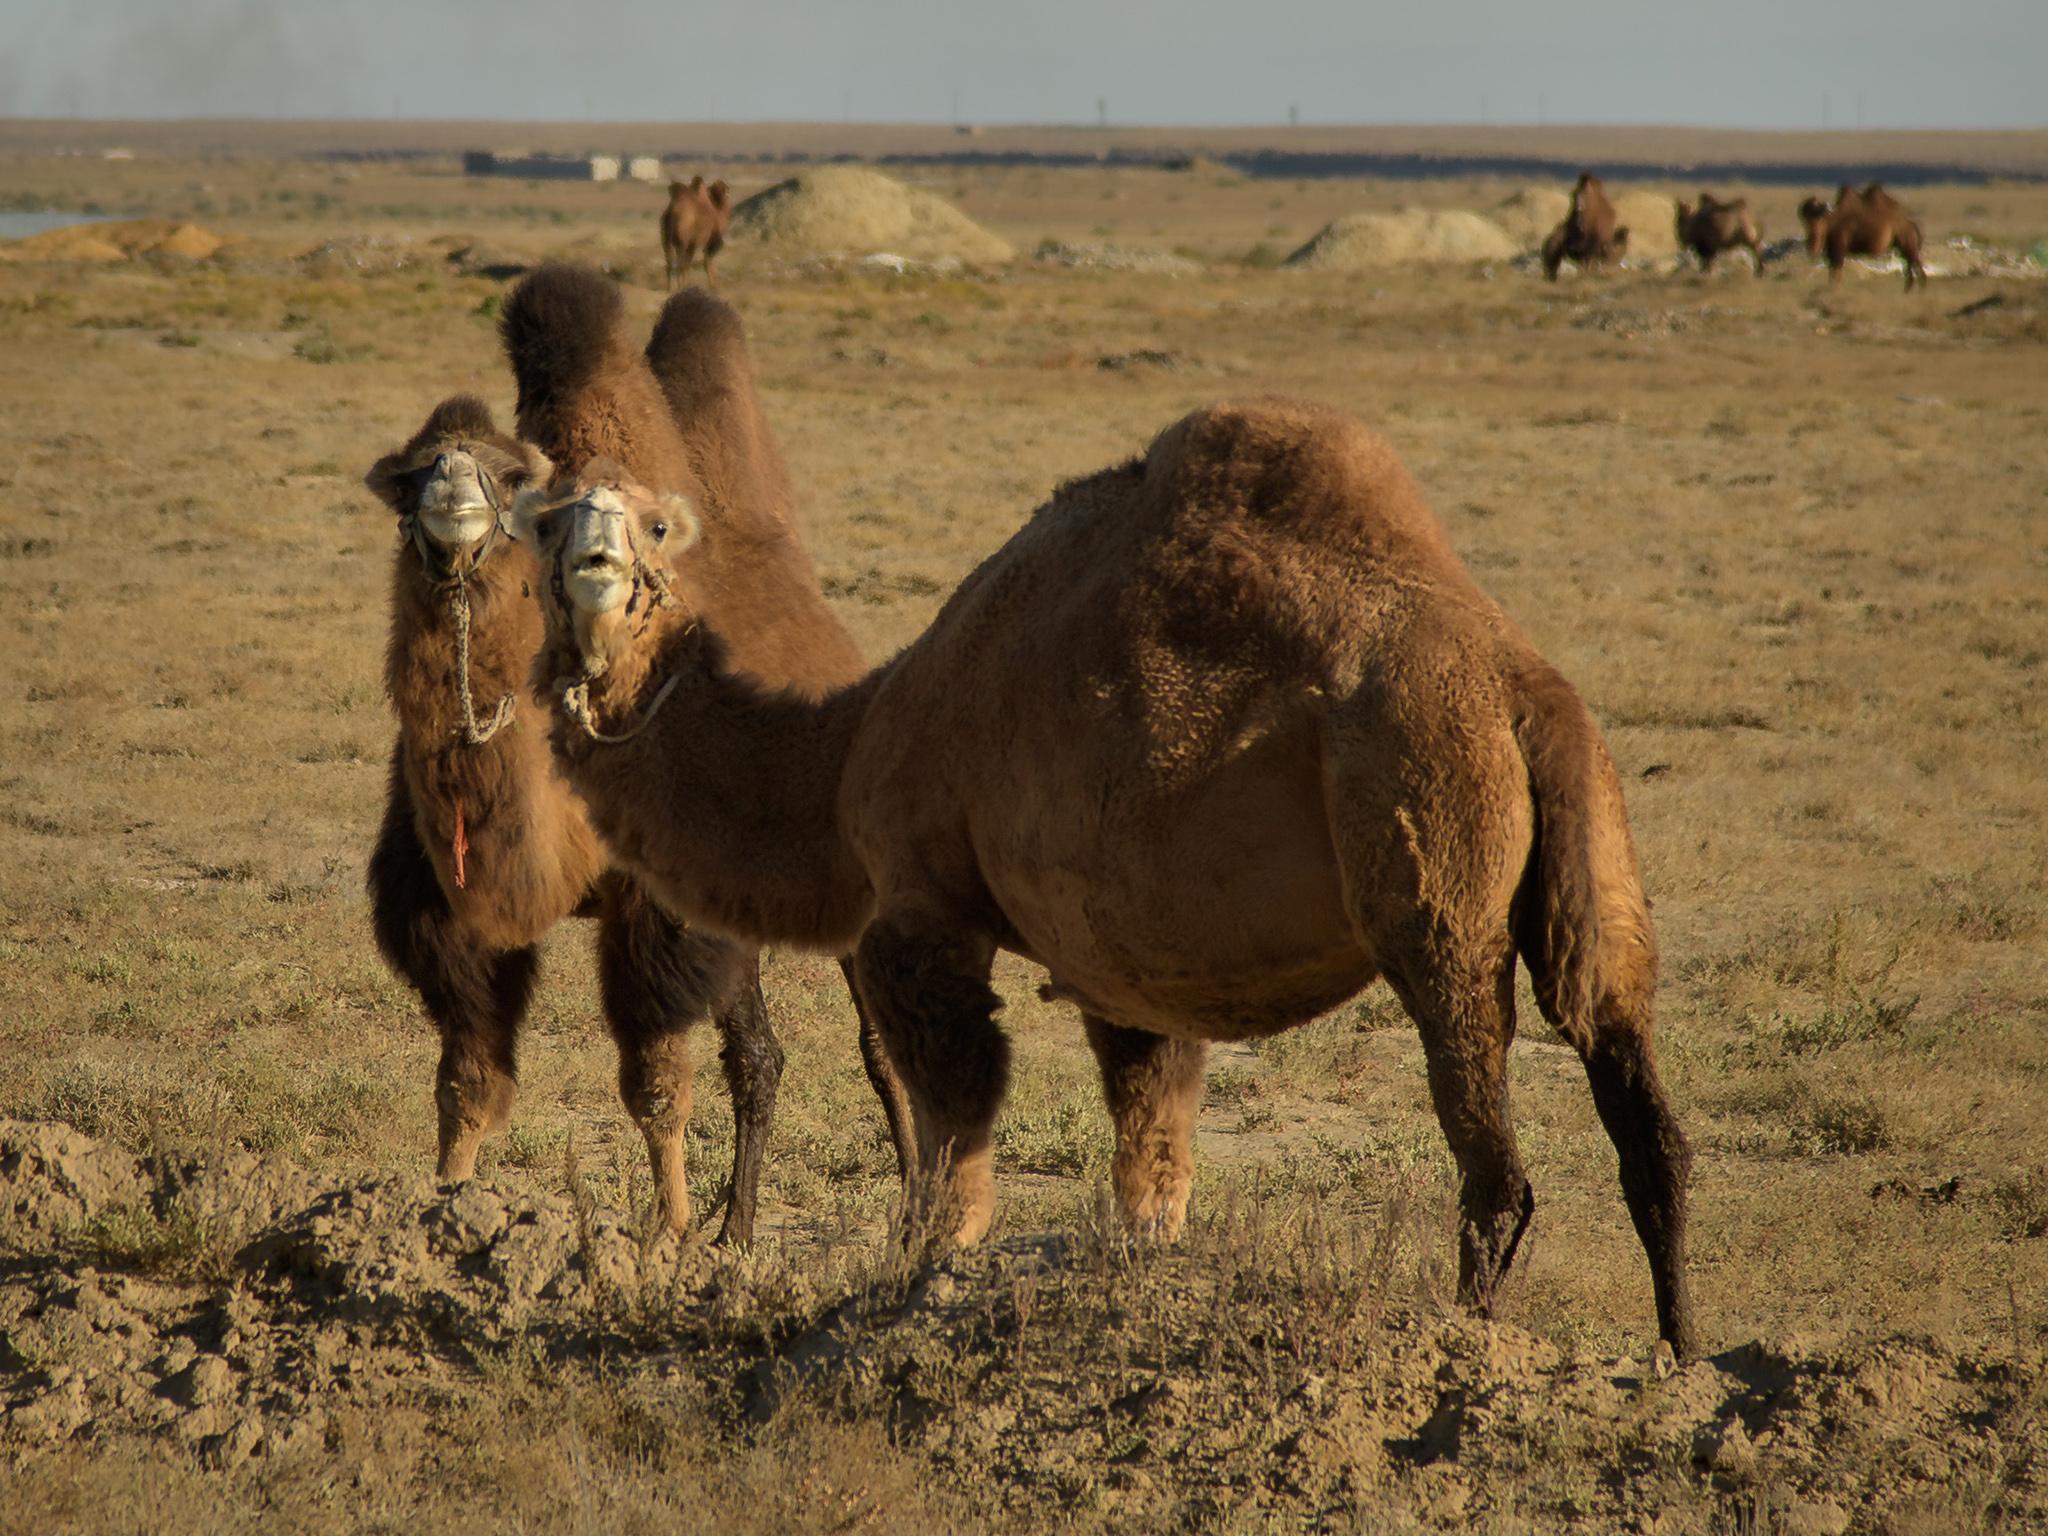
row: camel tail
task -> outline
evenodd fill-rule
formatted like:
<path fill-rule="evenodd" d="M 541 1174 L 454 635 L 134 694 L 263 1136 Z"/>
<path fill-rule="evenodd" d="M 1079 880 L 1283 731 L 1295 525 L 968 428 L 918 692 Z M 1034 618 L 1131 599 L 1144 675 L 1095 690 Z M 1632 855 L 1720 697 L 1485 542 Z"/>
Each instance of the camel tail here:
<path fill-rule="evenodd" d="M 1514 936 L 1542 1013 L 1584 1056 L 1624 1042 L 1611 1038 L 1616 1032 L 1647 1045 L 1652 1016 L 1657 964 L 1656 946 L 1629 832 L 1618 775 L 1589 710 L 1559 672 L 1538 660 L 1518 679 L 1513 729 L 1528 769 L 1536 814 L 1536 843 L 1515 905 Z"/>
<path fill-rule="evenodd" d="M 616 283 L 591 269 L 552 263 L 536 269 L 512 290 L 501 317 L 501 339 L 518 387 L 517 411 L 523 436 L 551 406 L 577 394 L 597 381 L 620 349 L 624 308 Z"/>

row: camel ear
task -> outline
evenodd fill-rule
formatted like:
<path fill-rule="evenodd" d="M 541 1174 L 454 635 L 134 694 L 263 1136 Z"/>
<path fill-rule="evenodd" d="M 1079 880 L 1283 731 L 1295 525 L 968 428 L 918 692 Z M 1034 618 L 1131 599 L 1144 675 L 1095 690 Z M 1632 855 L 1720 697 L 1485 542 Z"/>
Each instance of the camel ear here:
<path fill-rule="evenodd" d="M 668 492 L 657 499 L 655 516 L 650 522 L 650 531 L 656 527 L 665 529 L 658 541 L 664 553 L 671 557 L 686 550 L 696 543 L 701 533 L 701 523 L 694 505 L 688 497 Z"/>
<path fill-rule="evenodd" d="M 501 518 L 501 524 L 512 537 L 537 550 L 549 531 L 542 525 L 541 516 L 552 500 L 546 480 L 542 478 L 520 488 Z"/>
<path fill-rule="evenodd" d="M 395 513 L 402 517 L 408 514 L 428 471 L 422 467 L 411 465 L 412 455 L 403 450 L 380 458 L 366 474 L 363 482 L 366 488 Z"/>

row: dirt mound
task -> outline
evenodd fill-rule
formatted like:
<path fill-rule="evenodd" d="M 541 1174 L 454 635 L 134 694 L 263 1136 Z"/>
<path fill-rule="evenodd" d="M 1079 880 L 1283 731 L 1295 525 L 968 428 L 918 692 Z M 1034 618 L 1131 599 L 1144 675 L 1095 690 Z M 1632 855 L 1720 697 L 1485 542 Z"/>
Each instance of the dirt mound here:
<path fill-rule="evenodd" d="M 42 262 L 109 262 L 158 253 L 198 260 L 211 259 L 228 242 L 196 225 L 164 219 L 145 218 L 121 221 L 98 221 L 60 227 L 8 243 L 6 249 L 15 259 Z"/>
<path fill-rule="evenodd" d="M 1675 256 L 1678 250 L 1675 226 L 1675 202 L 1670 196 L 1646 191 L 1628 191 L 1612 197 L 1619 225 L 1627 227 L 1629 231 L 1626 259 L 1632 264 L 1659 262 Z"/>
<path fill-rule="evenodd" d="M 1489 217 L 1498 224 L 1524 249 L 1538 248 L 1553 229 L 1566 218 L 1572 205 L 1569 194 L 1551 187 L 1525 187 L 1508 196 L 1490 212 Z"/>
<path fill-rule="evenodd" d="M 1014 249 L 936 196 L 860 167 L 836 166 L 806 171 L 744 200 L 735 210 L 728 239 L 787 256 L 826 255 L 860 256 L 889 251 L 924 263 L 949 257 L 965 263 L 988 264 L 1010 261 Z"/>
<path fill-rule="evenodd" d="M 877 1425 L 943 1485 L 975 1489 L 1021 1520 L 1048 1512 L 1131 1528 L 1264 1524 L 1351 1530 L 1366 1501 L 1416 1527 L 1459 1529 L 1513 1521 L 1572 1531 L 1719 1527 L 1744 1516 L 1761 1529 L 1875 1529 L 1962 1486 L 1996 1486 L 2016 1529 L 2048 1513 L 2048 1433 L 2035 1390 L 2048 1359 L 2040 1341 L 1961 1351 L 1915 1339 L 1829 1349 L 1751 1344 L 1676 1368 L 1573 1349 L 1446 1309 L 1424 1263 L 1412 1294 L 1395 1277 L 1417 1256 L 1381 1235 L 1338 1228 L 1322 1214 L 1227 1202 L 1171 1250 L 1132 1246 L 1104 1214 L 1070 1235 L 1021 1235 L 923 1267 L 881 1242 L 864 1262 L 842 1251 L 734 1254 L 658 1241 L 590 1196 L 571 1164 L 559 1196 L 483 1179 L 450 1191 L 422 1178 L 373 1175 L 335 1187 L 248 1154 L 142 1160 L 59 1126 L 0 1122 L 0 1446 L 17 1464 L 135 1438 L 189 1445 L 207 1466 L 328 1453 L 336 1424 L 398 1417 L 425 1443 L 409 1451 L 421 1479 L 446 1476 L 431 1441 L 522 1380 L 559 1392 L 597 1383 L 623 1413 L 671 1414 L 686 1394 L 733 1447 L 788 1421 Z"/>
<path fill-rule="evenodd" d="M 160 239 L 144 248 L 145 253 L 167 255 L 198 261 L 211 259 L 226 242 L 223 238 L 188 222 L 178 226 Z"/>
<path fill-rule="evenodd" d="M 1507 260 L 1522 248 L 1501 226 L 1466 210 L 1401 209 L 1391 213 L 1353 215 L 1334 221 L 1286 259 L 1285 267 L 1342 271 L 1382 269 L 1417 264 L 1442 264 Z"/>

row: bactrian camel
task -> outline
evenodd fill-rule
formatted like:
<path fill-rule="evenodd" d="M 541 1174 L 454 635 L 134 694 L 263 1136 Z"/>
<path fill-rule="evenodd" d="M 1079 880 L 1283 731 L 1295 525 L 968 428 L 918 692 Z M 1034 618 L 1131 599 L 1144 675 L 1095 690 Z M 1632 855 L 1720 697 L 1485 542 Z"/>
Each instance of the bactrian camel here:
<path fill-rule="evenodd" d="M 366 483 L 398 513 L 403 536 L 394 567 L 386 685 L 399 718 L 384 822 L 368 868 L 376 937 L 387 962 L 416 989 L 440 1033 L 438 1176 L 456 1182 L 471 1177 L 483 1138 L 507 1124 L 515 1094 L 517 1037 L 538 977 L 539 939 L 570 914 L 596 916 L 600 996 L 620 1053 L 620 1094 L 648 1144 L 661 1220 L 681 1231 L 690 1219 L 683 1136 L 691 1098 L 686 1031 L 709 1010 L 716 1018 L 735 1115 L 734 1167 L 720 1241 L 751 1240 L 760 1167 L 783 1059 L 763 1002 L 753 952 L 721 936 L 688 932 L 608 862 L 582 805 L 549 757 L 545 711 L 529 687 L 542 630 L 534 555 L 501 526 L 513 493 L 549 468 L 540 453 L 497 431 L 483 401 L 462 395 L 442 403 L 408 444 L 376 463 Z"/>
<path fill-rule="evenodd" d="M 502 339 L 518 383 L 517 421 L 520 437 L 562 464 L 606 455 L 646 486 L 690 488 L 702 533 L 690 565 L 675 576 L 677 598 L 732 637 L 731 661 L 755 684 L 814 701 L 864 675 L 866 665 L 851 637 L 825 602 L 800 532 L 789 476 L 761 405 L 740 321 L 732 308 L 705 291 L 685 291 L 667 300 L 643 354 L 627 338 L 619 286 L 593 270 L 548 264 L 526 278 L 509 295 L 501 321 Z M 859 1039 L 864 1063 L 886 1113 L 899 1166 L 907 1176 L 913 1161 L 910 1108 L 873 1025 L 862 1011 Z M 758 967 L 758 943 L 742 933 L 718 940 L 698 934 L 752 974 Z M 853 992 L 850 958 L 841 961 Z"/>
<path fill-rule="evenodd" d="M 1910 293 L 1917 277 L 1924 287 L 1928 275 L 1921 258 L 1923 239 L 1921 227 L 1880 183 L 1872 182 L 1860 191 L 1841 184 L 1833 207 L 1812 196 L 1802 202 L 1798 211 L 1806 229 L 1809 255 L 1826 257 L 1831 284 L 1838 283 L 1848 255 L 1884 257 L 1896 250 L 1905 267 L 1905 287 Z"/>
<path fill-rule="evenodd" d="M 1726 251 L 1746 247 L 1752 258 L 1754 274 L 1760 276 L 1763 262 L 1759 230 L 1748 209 L 1746 198 L 1723 202 L 1708 191 L 1699 192 L 1697 204 L 1678 199 L 1675 203 L 1675 235 L 1680 252 L 1691 250 L 1699 257 L 1703 272 L 1711 272 L 1718 256 Z"/>
<path fill-rule="evenodd" d="M 687 184 L 672 180 L 669 185 L 670 199 L 659 218 L 659 234 L 664 253 L 668 289 L 673 290 L 679 279 L 686 278 L 692 263 L 701 250 L 707 283 L 715 284 L 714 261 L 721 249 L 731 216 L 727 183 L 716 179 L 707 187 L 701 174 Z"/>
<path fill-rule="evenodd" d="M 1581 1054 L 1652 1274 L 1660 1332 L 1680 1354 L 1696 1347 L 1683 1255 L 1689 1151 L 1658 1079 L 1651 1042 L 1656 953 L 1615 769 L 1590 714 L 1568 684 L 1465 572 L 1414 483 L 1384 442 L 1341 416 L 1296 404 L 1207 408 L 1166 429 L 1143 457 L 1066 485 L 960 587 L 925 633 L 889 663 L 819 701 L 764 687 L 734 665 L 744 639 L 696 606 L 694 489 L 672 479 L 652 491 L 609 460 L 578 460 L 526 503 L 543 557 L 550 634 L 539 665 L 560 699 L 554 744 L 609 847 L 674 911 L 755 940 L 855 952 L 858 987 L 910 1092 L 917 1132 L 919 1209 L 957 1214 L 956 1240 L 977 1240 L 992 1219 L 991 1135 L 1009 1060 L 989 975 L 998 948 L 1036 960 L 1081 1012 L 1114 1123 L 1113 1188 L 1125 1218 L 1168 1238 L 1183 1224 L 1206 1042 L 1264 1036 L 1316 1017 L 1384 975 L 1420 1029 L 1434 1105 L 1462 1175 L 1460 1298 L 1488 1309 L 1534 1209 L 1510 1120 L 1506 1077 L 1518 952 L 1543 1013 Z"/>

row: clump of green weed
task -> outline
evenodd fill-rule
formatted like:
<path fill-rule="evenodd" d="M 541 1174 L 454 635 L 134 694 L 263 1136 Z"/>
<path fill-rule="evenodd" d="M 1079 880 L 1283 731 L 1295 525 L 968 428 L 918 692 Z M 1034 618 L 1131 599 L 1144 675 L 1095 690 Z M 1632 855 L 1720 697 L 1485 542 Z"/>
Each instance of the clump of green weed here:
<path fill-rule="evenodd" d="M 346 345 L 339 341 L 326 329 L 322 329 L 303 337 L 294 345 L 293 354 L 300 359 L 313 364 L 332 364 L 356 361 L 368 355 L 368 348 Z"/>
<path fill-rule="evenodd" d="M 161 1278 L 214 1283 L 224 1282 L 231 1272 L 238 1234 L 219 1222 L 203 1216 L 180 1198 L 161 1207 L 146 1201 L 109 1205 L 94 1212 L 66 1234 L 65 1244 L 78 1257 L 101 1268 Z"/>
<path fill-rule="evenodd" d="M 1792 1148 L 1813 1155 L 1859 1155 L 1890 1147 L 1894 1138 L 1885 1108 L 1867 1094 L 1848 1092 L 1817 1094 L 1794 1112 L 1790 1127 Z"/>

